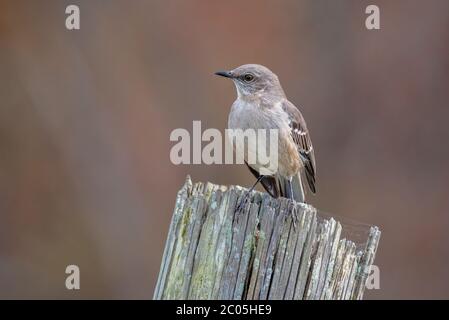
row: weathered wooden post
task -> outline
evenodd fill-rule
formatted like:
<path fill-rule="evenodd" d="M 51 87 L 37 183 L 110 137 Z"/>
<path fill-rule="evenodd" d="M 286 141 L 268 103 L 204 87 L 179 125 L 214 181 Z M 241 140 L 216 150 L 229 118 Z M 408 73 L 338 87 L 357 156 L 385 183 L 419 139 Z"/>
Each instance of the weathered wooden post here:
<path fill-rule="evenodd" d="M 348 233 L 344 225 L 330 217 L 324 217 L 309 205 L 296 203 L 286 199 L 273 199 L 269 195 L 254 191 L 242 212 L 235 213 L 236 206 L 245 189 L 233 186 L 228 187 L 199 183 L 193 184 L 188 176 L 185 184 L 178 194 L 153 299 L 358 299 L 362 298 L 366 280 L 375 255 L 380 235 L 378 227 L 351 226 L 366 236 L 362 245 L 344 237 Z"/>

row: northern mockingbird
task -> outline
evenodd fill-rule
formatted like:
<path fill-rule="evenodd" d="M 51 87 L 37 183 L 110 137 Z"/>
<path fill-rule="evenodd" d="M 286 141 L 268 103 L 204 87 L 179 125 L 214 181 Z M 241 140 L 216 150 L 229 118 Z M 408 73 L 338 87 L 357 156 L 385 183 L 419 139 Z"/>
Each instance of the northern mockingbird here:
<path fill-rule="evenodd" d="M 316 193 L 315 182 L 316 169 L 314 152 L 306 123 L 301 113 L 286 97 L 277 76 L 266 67 L 254 64 L 246 64 L 230 71 L 219 71 L 214 74 L 231 79 L 235 84 L 237 91 L 237 98 L 232 105 L 228 120 L 228 129 L 278 129 L 278 164 L 276 172 L 261 174 L 262 166 L 258 163 L 249 163 L 244 159 L 248 167 L 257 179 L 250 191 L 260 182 L 268 193 L 275 198 L 281 196 L 301 202 L 305 202 L 303 180 L 307 181 L 310 191 Z"/>

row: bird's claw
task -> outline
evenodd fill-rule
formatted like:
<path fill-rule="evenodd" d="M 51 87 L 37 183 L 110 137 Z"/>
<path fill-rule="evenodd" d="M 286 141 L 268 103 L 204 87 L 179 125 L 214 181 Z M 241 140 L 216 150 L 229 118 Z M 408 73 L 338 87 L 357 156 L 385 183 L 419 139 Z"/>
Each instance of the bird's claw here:
<path fill-rule="evenodd" d="M 249 197 L 249 193 L 247 192 L 245 192 L 245 193 L 242 197 L 240 201 L 238 207 L 237 205 L 236 213 L 240 213 L 244 210 L 242 210 L 247 201 Z"/>

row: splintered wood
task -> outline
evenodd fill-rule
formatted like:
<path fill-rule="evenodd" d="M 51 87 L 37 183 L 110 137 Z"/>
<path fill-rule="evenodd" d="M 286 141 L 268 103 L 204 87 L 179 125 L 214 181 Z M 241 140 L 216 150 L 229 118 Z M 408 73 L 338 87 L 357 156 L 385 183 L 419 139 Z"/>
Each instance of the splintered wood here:
<path fill-rule="evenodd" d="M 342 237 L 346 228 L 332 218 L 322 218 L 312 206 L 283 199 L 274 199 L 265 193 L 253 192 L 240 212 L 234 212 L 246 189 L 239 187 L 228 187 L 199 183 L 193 184 L 188 176 L 185 184 L 178 194 L 154 295 L 154 299 L 276 299 L 280 300 L 303 299 L 361 299 L 381 234 L 377 227 L 366 227 L 366 238 L 362 244 Z"/>

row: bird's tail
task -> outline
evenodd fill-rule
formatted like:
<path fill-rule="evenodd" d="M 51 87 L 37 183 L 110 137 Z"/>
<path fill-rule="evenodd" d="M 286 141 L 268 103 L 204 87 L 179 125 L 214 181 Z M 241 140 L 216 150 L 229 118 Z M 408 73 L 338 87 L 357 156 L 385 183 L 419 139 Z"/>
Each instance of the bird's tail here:
<path fill-rule="evenodd" d="M 292 180 L 279 176 L 278 178 L 280 190 L 280 195 L 285 198 L 292 199 L 298 202 L 305 203 L 305 194 L 301 179 L 301 174 L 299 173 L 290 179 Z"/>

